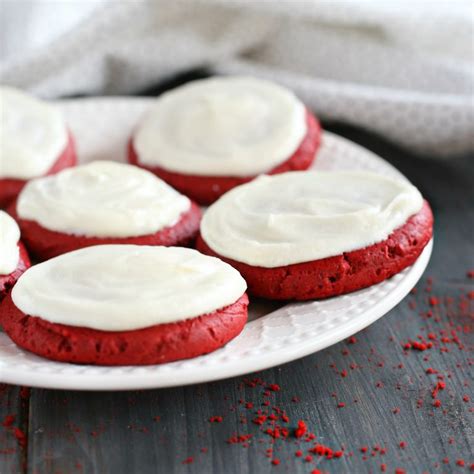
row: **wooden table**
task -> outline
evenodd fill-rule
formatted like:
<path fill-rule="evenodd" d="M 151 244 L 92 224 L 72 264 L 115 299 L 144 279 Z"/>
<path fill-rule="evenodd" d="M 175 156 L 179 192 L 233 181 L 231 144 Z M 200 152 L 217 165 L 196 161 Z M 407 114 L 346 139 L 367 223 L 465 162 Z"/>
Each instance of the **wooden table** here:
<path fill-rule="evenodd" d="M 417 157 L 361 130 L 333 124 L 325 128 L 347 137 L 380 154 L 407 175 L 431 202 L 435 215 L 435 245 L 432 260 L 416 294 L 409 296 L 386 316 L 356 336 L 355 344 L 347 341 L 298 361 L 249 376 L 183 388 L 115 393 L 87 393 L 2 386 L 0 393 L 0 421 L 12 426 L 0 427 L 0 473 L 6 473 L 181 473 L 308 473 L 315 469 L 336 473 L 393 472 L 399 467 L 409 473 L 468 472 L 473 461 L 472 324 L 473 301 L 464 296 L 473 290 L 473 281 L 465 274 L 474 268 L 473 233 L 474 227 L 474 169 L 472 155 L 440 161 Z M 257 408 L 269 410 L 274 406 L 285 411 L 287 417 L 274 423 L 289 429 L 288 438 L 273 438 L 264 431 L 273 425 L 268 420 L 261 426 L 254 423 Z M 428 340 L 429 331 L 435 346 L 425 351 L 405 350 L 401 345 L 421 334 Z M 303 420 L 318 439 L 311 441 L 293 437 L 297 420 Z M 343 453 L 340 458 L 330 459 L 309 452 L 316 442 Z M 257 377 L 267 384 L 279 384 L 265 395 L 265 388 L 248 381 Z M 22 447 L 14 435 L 15 426 L 27 435 Z M 444 376 L 439 393 L 431 394 L 439 375 Z M 253 435 L 247 440 L 228 440 L 235 435 Z M 212 416 L 222 417 L 222 421 L 209 422 Z M 443 335 L 451 342 L 440 342 Z M 435 374 L 425 373 L 430 367 Z"/>

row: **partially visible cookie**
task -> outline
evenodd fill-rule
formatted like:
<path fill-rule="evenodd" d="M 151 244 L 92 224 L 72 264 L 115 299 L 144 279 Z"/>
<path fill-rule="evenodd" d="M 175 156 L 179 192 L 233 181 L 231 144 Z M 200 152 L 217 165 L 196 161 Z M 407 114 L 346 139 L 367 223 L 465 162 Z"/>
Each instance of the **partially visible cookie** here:
<path fill-rule="evenodd" d="M 250 181 L 260 174 L 271 174 L 308 169 L 313 162 L 321 140 L 321 129 L 318 121 L 289 90 L 265 80 L 245 77 L 219 77 L 192 82 L 166 93 L 159 97 L 138 127 L 128 145 L 128 161 L 151 171 L 177 189 L 201 204 L 210 204 L 230 189 Z"/>
<path fill-rule="evenodd" d="M 193 357 L 214 351 L 238 335 L 246 324 L 248 299 L 245 293 L 246 284 L 236 270 L 219 260 L 185 248 L 136 246 L 132 245 L 107 245 L 86 248 L 57 257 L 33 267 L 22 276 L 10 295 L 2 303 L 0 321 L 5 331 L 17 345 L 38 355 L 57 361 L 105 365 L 138 365 L 155 364 Z"/>
<path fill-rule="evenodd" d="M 9 87 L 0 87 L 0 106 L 2 113 L 0 128 L 0 208 L 5 208 L 18 194 L 28 180 L 41 176 L 49 175 L 76 164 L 76 156 L 73 137 L 67 129 L 59 111 L 53 106 L 28 95 L 19 90 Z"/>
<path fill-rule="evenodd" d="M 33 255 L 42 260 L 84 247 L 102 244 L 122 244 L 184 246 L 193 244 L 199 228 L 201 212 L 198 206 L 149 172 L 133 166 L 109 161 L 97 161 L 60 172 L 55 175 L 31 181 L 21 192 L 16 204 L 10 210 L 20 225 L 25 244 Z"/>
<path fill-rule="evenodd" d="M 30 262 L 28 254 L 20 239 L 20 230 L 17 224 L 9 215 L 0 210 L 0 298 L 0 302 L 4 299 L 8 292 L 14 285 L 18 279 L 26 269 L 30 267 Z"/>

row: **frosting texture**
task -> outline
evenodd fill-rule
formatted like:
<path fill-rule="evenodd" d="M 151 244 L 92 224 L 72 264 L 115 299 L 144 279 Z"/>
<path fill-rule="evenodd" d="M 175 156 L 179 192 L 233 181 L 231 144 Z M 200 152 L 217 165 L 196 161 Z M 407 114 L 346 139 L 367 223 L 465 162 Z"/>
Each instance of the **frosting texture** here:
<path fill-rule="evenodd" d="M 367 172 L 314 172 L 291 172 L 273 176 L 263 176 L 252 182 L 231 190 L 210 207 L 204 215 L 201 225 L 201 235 L 210 248 L 220 255 L 251 265 L 271 268 L 326 258 L 365 247 L 384 240 L 397 228 L 405 223 L 407 219 L 422 208 L 423 198 L 417 189 L 407 182 L 390 178 Z"/>
<path fill-rule="evenodd" d="M 305 107 L 292 92 L 276 84 L 260 79 L 244 77 L 218 77 L 193 82 L 161 95 L 140 125 L 132 141 L 140 163 L 146 166 L 158 166 L 168 170 L 186 174 L 216 176 L 252 176 L 269 171 L 286 160 L 296 151 L 307 131 Z"/>
<path fill-rule="evenodd" d="M 237 271 L 217 258 L 208 257 L 192 249 L 173 247 L 158 247 L 127 245 L 102 245 L 87 248 L 68 253 L 31 267 L 19 279 L 12 292 L 13 302 L 22 312 L 55 323 L 107 331 L 135 330 L 155 325 L 180 321 L 212 312 L 235 302 L 246 291 L 246 283 Z"/>
<path fill-rule="evenodd" d="M 23 219 L 33 220 L 50 230 L 71 234 L 101 237 L 129 237 L 154 233 L 166 227 L 174 225 L 179 219 L 182 213 L 189 210 L 191 203 L 189 199 L 175 190 L 151 173 L 134 166 L 108 161 L 98 161 L 68 169 L 54 175 L 30 181 L 21 192 L 17 204 L 17 213 Z"/>
<path fill-rule="evenodd" d="M 0 87 L 0 109 L 1 113 L 0 134 L 0 178 L 29 179 L 46 174 L 66 147 L 68 138 L 67 130 L 60 113 L 51 105 L 10 87 Z"/>
<path fill-rule="evenodd" d="M 0 211 L 0 275 L 7 275 L 13 272 L 17 268 L 19 260 L 19 250 L 18 243 L 20 239 L 20 230 L 15 220 L 3 211 Z"/>

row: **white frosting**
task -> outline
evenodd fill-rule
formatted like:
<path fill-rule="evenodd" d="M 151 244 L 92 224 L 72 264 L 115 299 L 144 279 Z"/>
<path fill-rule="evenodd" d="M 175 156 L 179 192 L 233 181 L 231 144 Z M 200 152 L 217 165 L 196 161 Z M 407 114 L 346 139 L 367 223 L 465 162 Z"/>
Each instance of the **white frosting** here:
<path fill-rule="evenodd" d="M 261 79 L 242 77 L 219 77 L 192 82 L 160 96 L 139 127 L 134 137 L 134 146 L 141 164 L 161 167 L 168 170 L 188 174 L 219 176 L 252 176 L 269 171 L 289 158 L 299 146 L 307 131 L 305 107 L 292 92 L 280 86 Z"/>
<path fill-rule="evenodd" d="M 218 254 L 250 265 L 270 268 L 320 259 L 363 248 L 386 239 L 395 229 L 404 224 L 409 217 L 421 209 L 423 202 L 422 196 L 416 188 L 407 182 L 385 177 L 367 172 L 291 172 L 270 177 L 264 176 L 248 184 L 236 188 L 223 196 L 207 210 L 201 224 L 201 234 L 207 244 Z"/>
<path fill-rule="evenodd" d="M 33 180 L 26 185 L 20 194 L 17 205 L 17 213 L 21 218 L 35 221 L 47 229 L 70 234 L 103 237 L 128 237 L 154 233 L 177 222 L 182 214 L 190 209 L 191 203 L 189 199 L 175 190 L 151 173 L 135 166 L 108 161 L 98 161 L 68 169 L 54 175 Z"/>
<path fill-rule="evenodd" d="M 211 258 L 191 249 L 174 247 L 160 247 L 125 245 L 101 245 L 70 252 L 32 267 L 21 276 L 12 292 L 13 302 L 23 313 L 39 317 L 50 322 L 107 331 L 135 330 L 159 324 L 180 321 L 215 311 L 237 301 L 246 290 L 246 283 L 237 271 L 217 258 Z"/>
<path fill-rule="evenodd" d="M 0 178 L 29 179 L 46 174 L 67 146 L 68 134 L 61 115 L 57 109 L 47 103 L 39 100 L 16 89 L 8 87 L 0 87 L 0 111 L 1 115 L 0 132 Z"/>
<path fill-rule="evenodd" d="M 13 272 L 17 268 L 19 260 L 19 249 L 18 244 L 20 237 L 20 230 L 15 220 L 3 211 L 0 211 L 0 275 L 7 275 Z"/>

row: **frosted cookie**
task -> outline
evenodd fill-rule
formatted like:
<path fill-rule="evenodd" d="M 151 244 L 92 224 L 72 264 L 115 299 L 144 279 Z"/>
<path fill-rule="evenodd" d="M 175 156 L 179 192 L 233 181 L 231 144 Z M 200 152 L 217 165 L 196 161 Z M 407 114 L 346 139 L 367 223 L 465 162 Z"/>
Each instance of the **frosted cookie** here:
<path fill-rule="evenodd" d="M 76 249 L 99 244 L 124 244 L 186 246 L 193 243 L 198 232 L 201 214 L 198 206 L 151 173 L 134 166 L 108 161 L 98 161 L 63 171 L 55 175 L 30 181 L 21 192 L 11 212 L 16 218 L 21 228 L 24 241 L 29 251 L 40 259 L 47 259 Z"/>
<path fill-rule="evenodd" d="M 65 168 L 76 165 L 76 157 L 73 139 L 66 127 L 59 111 L 53 106 L 26 94 L 19 90 L 8 87 L 0 87 L 0 108 L 1 112 L 0 133 L 0 207 L 6 207 L 18 194 L 27 181 L 33 178 L 53 174 Z"/>
<path fill-rule="evenodd" d="M 0 210 L 0 303 L 8 292 L 14 285 L 23 272 L 30 266 L 30 261 L 25 248 L 20 240 L 20 230 L 16 222 L 9 215 Z"/>
<path fill-rule="evenodd" d="M 57 257 L 32 267 L 24 273 L 2 304 L 0 315 L 4 330 L 18 346 L 46 358 L 66 362 L 107 365 L 136 365 L 155 364 L 193 357 L 216 350 L 238 335 L 246 323 L 248 302 L 245 282 L 236 270 L 220 260 L 187 248 L 125 245 L 106 245 L 86 248 Z"/>
<path fill-rule="evenodd" d="M 307 169 L 313 162 L 321 140 L 321 129 L 318 121 L 292 92 L 274 83 L 261 79 L 246 77 L 217 77 L 192 82 L 161 95 L 137 128 L 129 143 L 128 156 L 130 162 L 153 172 L 172 186 L 201 204 L 210 204 L 227 191 L 262 174 L 274 174 L 290 171 Z"/>
<path fill-rule="evenodd" d="M 386 279 L 414 263 L 432 236 L 433 215 L 430 208 L 417 189 L 406 181 L 385 177 L 367 172 L 294 172 L 271 177 L 264 177 L 230 191 L 209 208 L 203 218 L 197 248 L 204 253 L 217 256 L 235 267 L 247 281 L 250 293 L 270 299 L 293 299 L 300 300 L 329 297 L 361 289 Z"/>

